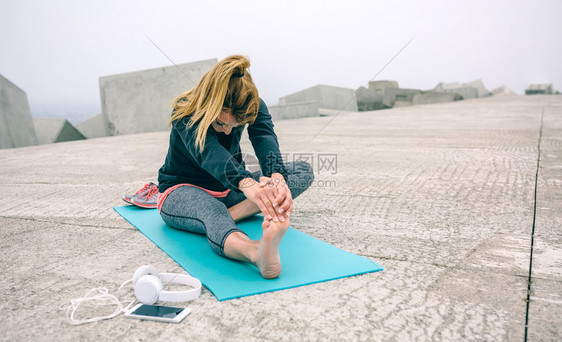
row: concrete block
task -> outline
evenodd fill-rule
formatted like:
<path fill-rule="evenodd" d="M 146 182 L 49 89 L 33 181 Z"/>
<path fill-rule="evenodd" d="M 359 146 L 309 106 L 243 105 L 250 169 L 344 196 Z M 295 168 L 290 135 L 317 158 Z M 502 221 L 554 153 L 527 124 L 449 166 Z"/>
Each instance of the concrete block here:
<path fill-rule="evenodd" d="M 117 135 L 159 131 L 164 131 L 169 129 L 168 123 L 171 115 L 171 107 L 174 97 L 196 86 L 199 81 L 218 61 L 217 59 L 210 59 L 201 61 L 134 72 L 103 77 L 99 78 L 102 113 L 108 124 L 109 135 Z"/>
<path fill-rule="evenodd" d="M 66 119 L 54 118 L 33 117 L 33 120 L 38 141 L 39 144 L 46 144 L 86 139 L 86 137 L 79 131 Z"/>
<path fill-rule="evenodd" d="M 324 85 L 317 85 L 289 95 L 279 98 L 279 105 L 295 104 L 304 102 L 315 101 L 319 103 L 319 108 L 332 109 L 346 111 L 357 111 L 357 103 L 355 99 L 355 92 L 353 89 L 347 88 Z"/>
<path fill-rule="evenodd" d="M 26 93 L 21 89 L 0 74 L 0 148 L 13 148 L 33 145 L 37 145 L 37 139 Z"/>
<path fill-rule="evenodd" d="M 386 107 L 391 108 L 393 107 L 395 102 L 395 98 L 394 94 L 390 94 L 389 92 L 383 95 L 383 105 Z"/>
<path fill-rule="evenodd" d="M 515 92 L 505 85 L 503 85 L 491 91 L 491 94 L 494 96 L 513 96 L 517 95 Z"/>
<path fill-rule="evenodd" d="M 384 104 L 390 107 L 394 107 L 398 101 L 400 101 L 399 106 L 403 106 L 408 105 L 404 102 L 408 102 L 412 103 L 413 98 L 416 94 L 420 94 L 422 91 L 417 89 L 395 88 L 387 88 L 384 99 Z"/>
<path fill-rule="evenodd" d="M 108 125 L 106 120 L 102 113 L 83 121 L 75 125 L 75 126 L 85 137 L 89 139 L 109 136 Z"/>
<path fill-rule="evenodd" d="M 386 89 L 390 89 L 397 88 L 399 87 L 397 81 L 382 80 L 380 81 L 373 81 L 369 82 L 368 87 L 372 90 L 378 93 L 383 95 L 386 93 Z"/>
<path fill-rule="evenodd" d="M 454 93 L 440 92 L 422 92 L 424 93 L 414 95 L 413 99 L 412 101 L 414 105 L 428 104 L 437 103 L 443 103 L 457 101 L 463 98 L 459 95 Z"/>
<path fill-rule="evenodd" d="M 315 101 L 307 101 L 305 102 L 286 104 L 282 105 L 270 106 L 268 108 L 273 120 L 280 120 L 302 118 L 307 117 L 320 116 L 319 107 L 319 102 Z"/>
<path fill-rule="evenodd" d="M 525 91 L 526 96 L 527 95 L 540 94 L 553 94 L 552 84 L 531 84 Z"/>
<path fill-rule="evenodd" d="M 388 92 L 395 97 L 395 101 L 412 101 L 414 96 L 414 95 L 422 93 L 421 92 L 421 90 L 415 89 L 409 89 L 397 88 L 395 89 L 389 89 Z"/>
<path fill-rule="evenodd" d="M 489 96 L 490 94 L 489 90 L 485 87 L 483 82 L 480 78 L 476 80 L 470 82 L 464 83 L 463 84 L 464 87 L 472 87 L 477 89 L 477 97 L 482 97 Z"/>
<path fill-rule="evenodd" d="M 488 96 L 489 92 L 485 87 L 481 79 L 461 84 L 457 82 L 449 83 L 445 83 L 441 82 L 435 87 L 434 87 L 433 91 L 438 92 L 447 92 L 456 93 L 460 95 L 465 99 L 481 97 Z"/>
<path fill-rule="evenodd" d="M 433 91 L 438 92 L 445 92 L 445 90 L 448 90 L 461 87 L 460 83 L 456 82 L 447 83 L 441 82 L 440 83 L 436 85 L 433 89 Z"/>
<path fill-rule="evenodd" d="M 461 87 L 449 90 L 445 90 L 445 92 L 449 92 L 457 94 L 463 97 L 463 99 L 467 99 L 476 98 L 478 97 L 478 89 L 477 89 L 473 87 Z"/>
<path fill-rule="evenodd" d="M 384 100 L 385 96 L 374 90 L 370 88 L 361 87 L 356 90 L 356 98 L 358 109 L 358 111 L 369 111 L 389 108 L 391 107 L 384 104 Z"/>
<path fill-rule="evenodd" d="M 412 101 L 406 101 L 398 100 L 400 101 L 396 101 L 394 105 L 394 108 L 402 107 L 406 107 L 414 105 Z"/>
<path fill-rule="evenodd" d="M 442 92 L 455 93 L 463 97 L 463 99 L 476 98 L 478 97 L 478 89 L 471 86 L 464 86 L 458 83 L 440 83 L 432 90 L 435 92 Z"/>

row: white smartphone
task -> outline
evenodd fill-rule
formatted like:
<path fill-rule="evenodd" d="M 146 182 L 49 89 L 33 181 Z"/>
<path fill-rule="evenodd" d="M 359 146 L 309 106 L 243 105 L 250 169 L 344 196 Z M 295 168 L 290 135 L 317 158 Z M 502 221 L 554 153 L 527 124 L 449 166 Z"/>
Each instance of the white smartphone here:
<path fill-rule="evenodd" d="M 131 318 L 135 318 L 145 320 L 152 320 L 164 322 L 177 323 L 181 322 L 186 316 L 190 314 L 192 310 L 189 308 L 181 308 L 164 306 L 154 305 L 148 305 L 140 303 L 125 313 L 124 316 Z"/>

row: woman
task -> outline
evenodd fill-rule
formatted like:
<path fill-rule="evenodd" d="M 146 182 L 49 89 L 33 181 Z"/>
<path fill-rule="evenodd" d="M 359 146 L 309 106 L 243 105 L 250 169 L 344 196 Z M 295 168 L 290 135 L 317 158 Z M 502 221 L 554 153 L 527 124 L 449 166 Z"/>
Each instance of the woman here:
<path fill-rule="evenodd" d="M 265 103 L 259 98 L 257 90 L 247 69 L 251 65 L 245 56 L 234 55 L 221 60 L 204 76 L 196 87 L 178 96 L 174 101 L 171 123 L 170 145 L 164 165 L 159 169 L 159 190 L 158 209 L 164 221 L 171 227 L 195 233 L 206 234 L 210 246 L 217 254 L 256 265 L 264 278 L 277 278 L 281 271 L 278 247 L 289 225 L 289 217 L 293 209 L 293 200 L 310 186 L 314 177 L 309 163 L 300 162 L 283 164 L 272 122 Z M 252 173 L 246 170 L 241 156 L 240 141 L 245 125 L 262 170 Z M 260 212 L 264 215 L 262 239 L 253 242 L 234 222 Z"/>

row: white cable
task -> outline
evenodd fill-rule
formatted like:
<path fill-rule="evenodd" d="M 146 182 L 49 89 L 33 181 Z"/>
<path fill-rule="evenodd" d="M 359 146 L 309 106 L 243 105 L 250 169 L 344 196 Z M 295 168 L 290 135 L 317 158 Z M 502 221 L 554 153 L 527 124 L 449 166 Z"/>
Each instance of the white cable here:
<path fill-rule="evenodd" d="M 125 301 L 123 302 L 118 299 L 116 295 L 110 294 L 107 288 L 103 287 L 93 288 L 86 293 L 84 297 L 70 300 L 70 302 L 62 304 L 58 309 L 64 309 L 66 304 L 66 317 L 69 323 L 74 325 L 78 325 L 95 322 L 115 317 L 128 310 L 135 301 L 133 300 L 125 307 L 123 307 L 123 303 L 128 303 Z M 83 320 L 74 319 L 74 315 L 82 303 L 88 302 L 91 301 L 96 305 L 103 306 L 117 305 L 116 309 L 111 315 L 95 317 Z M 124 282 L 119 288 L 116 294 L 118 294 L 127 283 L 132 282 L 132 278 Z"/>

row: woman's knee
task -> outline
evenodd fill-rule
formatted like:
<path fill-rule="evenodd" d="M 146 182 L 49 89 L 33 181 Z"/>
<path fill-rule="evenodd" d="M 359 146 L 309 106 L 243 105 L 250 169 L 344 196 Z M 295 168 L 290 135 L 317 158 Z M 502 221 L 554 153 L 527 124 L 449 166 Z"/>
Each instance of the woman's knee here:
<path fill-rule="evenodd" d="M 188 186 L 184 186 L 176 189 L 170 192 L 162 204 L 160 213 L 165 223 L 174 228 L 205 234 L 209 225 L 212 223 L 215 217 L 223 215 L 229 216 L 228 210 L 225 205 L 207 193 L 200 189 Z"/>
<path fill-rule="evenodd" d="M 206 228 L 203 222 L 197 219 L 190 217 L 169 215 L 162 211 L 160 214 L 164 222 L 169 226 L 175 229 L 186 231 L 193 233 L 201 234 L 206 235 Z"/>
<path fill-rule="evenodd" d="M 295 161 L 294 164 L 295 169 L 298 173 L 303 174 L 309 175 L 313 178 L 314 178 L 313 171 L 311 164 L 305 161 Z"/>
<path fill-rule="evenodd" d="M 297 161 L 295 162 L 289 163 L 288 172 L 288 185 L 292 193 L 294 198 L 296 197 L 309 188 L 312 184 L 314 180 L 314 175 L 312 167 L 309 162 L 301 161 Z"/>
<path fill-rule="evenodd" d="M 214 233 L 207 230 L 205 223 L 195 218 L 171 216 L 161 212 L 161 216 L 164 222 L 169 226 L 175 229 L 188 232 L 197 234 L 206 235 L 208 243 L 213 251 L 218 254 L 224 256 L 224 239 L 219 239 L 219 243 L 213 239 L 216 238 Z"/>

